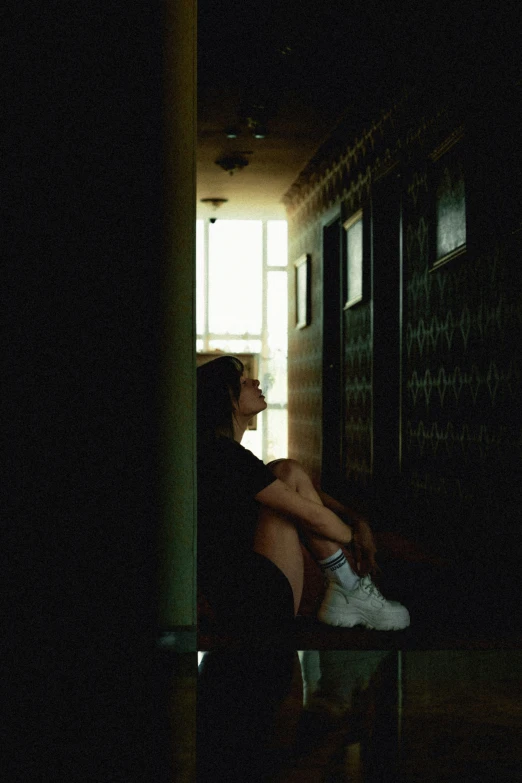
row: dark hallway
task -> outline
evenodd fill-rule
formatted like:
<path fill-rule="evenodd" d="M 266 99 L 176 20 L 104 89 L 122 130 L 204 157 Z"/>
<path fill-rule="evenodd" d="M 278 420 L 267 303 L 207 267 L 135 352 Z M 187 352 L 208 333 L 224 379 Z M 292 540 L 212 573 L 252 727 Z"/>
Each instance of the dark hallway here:
<path fill-rule="evenodd" d="M 290 94 L 290 124 L 273 120 L 272 135 L 239 144 L 255 150 L 244 172 L 219 172 L 222 190 L 248 183 L 255 198 L 236 196 L 242 208 L 257 208 L 265 191 L 252 172 L 265 172 L 279 213 L 289 217 L 289 262 L 310 255 L 310 323 L 296 329 L 294 289 L 289 290 L 289 454 L 302 462 L 318 484 L 325 478 L 370 516 L 380 543 L 382 589 L 408 603 L 414 621 L 407 631 L 393 634 L 319 627 L 313 617 L 319 587 L 311 567 L 291 658 L 271 662 L 279 675 L 272 690 L 265 685 L 261 658 L 254 683 L 235 678 L 235 695 L 245 684 L 248 702 L 231 701 L 244 736 L 233 735 L 239 762 L 251 766 L 249 734 L 262 724 L 267 733 L 256 749 L 257 771 L 273 783 L 314 780 L 445 780 L 512 781 L 519 766 L 520 611 L 517 581 L 520 559 L 521 158 L 517 132 L 521 125 L 519 5 L 469 4 L 433 3 L 437 35 L 426 28 L 426 5 L 393 3 L 402 13 L 386 16 L 377 1 L 347 5 L 303 3 L 251 3 L 270 13 L 245 20 L 238 4 L 208 3 L 228 24 L 206 28 L 219 54 L 200 69 L 201 84 L 227 114 L 208 74 L 227 72 L 283 88 L 276 113 Z M 16 692 L 4 698 L 5 730 L 14 733 L 4 779 L 15 782 L 194 783 L 196 658 L 195 357 L 194 267 L 197 190 L 196 7 L 192 0 L 133 4 L 93 0 L 87 4 L 16 6 L 6 76 L 4 235 L 5 394 L 2 552 L 6 559 L 5 683 Z M 323 731 L 321 711 L 307 716 L 295 650 L 386 654 L 343 718 Z M 335 346 L 330 344 L 328 298 L 335 289 L 324 265 L 324 228 L 338 224 L 339 303 Z M 343 295 L 352 262 L 347 252 L 350 221 L 363 210 L 362 294 L 356 303 Z M 236 142 L 223 140 L 222 114 L 202 116 L 200 144 L 219 133 L 219 152 L 210 144 L 209 167 Z M 323 390 L 337 394 L 330 459 L 324 459 Z M 324 345 L 337 351 L 336 385 L 323 384 Z M 334 44 L 324 58 L 315 35 L 325 18 Z M 207 687 L 222 690 L 235 671 L 226 667 Z M 212 725 L 217 752 L 232 726 Z M 268 155 L 285 134 L 275 169 Z M 277 8 L 284 8 L 285 26 L 270 23 Z M 271 64 L 284 58 L 286 70 L 271 77 Z M 394 351 L 388 397 L 386 352 Z M 225 43 L 235 48 L 238 59 L 225 57 Z M 323 66 L 313 79 L 307 69 L 316 62 Z M 303 116 L 318 123 L 314 131 L 304 126 Z M 207 646 L 230 643 L 214 635 Z"/>

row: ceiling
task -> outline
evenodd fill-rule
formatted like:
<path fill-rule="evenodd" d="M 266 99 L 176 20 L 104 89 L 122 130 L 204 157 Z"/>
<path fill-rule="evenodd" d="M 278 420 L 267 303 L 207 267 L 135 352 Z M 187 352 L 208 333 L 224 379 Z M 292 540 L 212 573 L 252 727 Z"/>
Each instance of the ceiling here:
<path fill-rule="evenodd" d="M 277 0 L 198 0 L 198 113 L 197 184 L 198 218 L 285 218 L 285 210 L 281 199 L 342 116 L 353 118 L 354 128 L 375 117 L 405 85 L 424 79 L 437 61 L 455 56 L 465 37 L 464 30 L 472 30 L 485 15 L 471 15 L 469 2 L 461 9 L 451 0 L 349 0 Z M 230 174 L 215 161 L 237 155 L 247 164 Z M 265 138 L 253 138 L 256 121 L 268 129 Z M 206 198 L 221 198 L 229 200 L 218 208 L 200 200 Z M 235 126 L 238 138 L 227 138 L 225 130 Z"/>

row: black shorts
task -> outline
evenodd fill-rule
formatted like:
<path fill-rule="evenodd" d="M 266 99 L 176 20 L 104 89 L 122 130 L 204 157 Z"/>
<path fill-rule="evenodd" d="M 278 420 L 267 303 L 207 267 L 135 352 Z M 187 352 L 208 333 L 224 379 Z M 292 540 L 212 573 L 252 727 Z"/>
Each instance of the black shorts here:
<path fill-rule="evenodd" d="M 240 563 L 229 559 L 225 573 L 213 574 L 198 580 L 213 611 L 219 631 L 239 633 L 243 636 L 261 638 L 266 634 L 286 634 L 292 632 L 294 623 L 294 604 L 292 588 L 285 574 L 271 561 L 262 555 L 252 551 L 241 557 Z"/>

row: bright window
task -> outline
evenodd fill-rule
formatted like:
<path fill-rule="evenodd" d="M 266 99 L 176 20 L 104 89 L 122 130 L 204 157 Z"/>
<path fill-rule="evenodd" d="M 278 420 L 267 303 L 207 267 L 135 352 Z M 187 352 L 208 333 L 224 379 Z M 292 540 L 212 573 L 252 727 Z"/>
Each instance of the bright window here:
<path fill-rule="evenodd" d="M 287 266 L 287 222 L 279 220 L 267 221 L 267 262 L 269 266 Z"/>
<path fill-rule="evenodd" d="M 218 220 L 213 224 L 208 221 L 198 220 L 196 234 L 196 315 L 197 337 L 196 348 L 199 353 L 218 352 L 233 354 L 252 353 L 258 357 L 260 383 L 266 395 L 268 407 L 257 419 L 257 428 L 246 432 L 242 444 L 266 462 L 276 458 L 287 456 L 287 332 L 288 328 L 287 235 L 287 221 L 235 220 Z"/>
<path fill-rule="evenodd" d="M 209 332 L 225 334 L 257 334 L 261 333 L 262 317 L 263 275 L 262 256 L 262 221 L 236 221 L 218 221 L 209 227 L 208 275 L 209 279 Z"/>

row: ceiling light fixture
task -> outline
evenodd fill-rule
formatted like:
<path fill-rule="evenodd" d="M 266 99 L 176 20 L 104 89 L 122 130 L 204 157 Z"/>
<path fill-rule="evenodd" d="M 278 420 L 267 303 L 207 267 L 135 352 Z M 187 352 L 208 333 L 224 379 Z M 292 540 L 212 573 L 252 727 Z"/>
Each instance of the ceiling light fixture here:
<path fill-rule="evenodd" d="M 249 162 L 245 155 L 253 153 L 249 152 L 234 152 L 224 155 L 215 161 L 216 165 L 218 165 L 224 170 L 233 175 L 234 171 L 241 170 L 248 165 Z"/>
<path fill-rule="evenodd" d="M 268 134 L 267 128 L 264 124 L 260 123 L 255 123 L 252 128 L 252 134 L 254 138 L 259 139 L 264 139 Z"/>
<path fill-rule="evenodd" d="M 268 135 L 267 124 L 268 111 L 265 102 L 260 100 L 250 102 L 244 117 L 247 126 L 255 139 L 263 139 Z"/>
<path fill-rule="evenodd" d="M 223 132 L 227 139 L 235 139 L 244 133 L 251 134 L 254 139 L 264 139 L 269 134 L 267 122 L 274 111 L 269 112 L 264 96 L 251 96 L 243 97 L 235 118 L 230 117 L 230 122 L 226 125 Z"/>
<path fill-rule="evenodd" d="M 225 129 L 225 133 L 226 137 L 230 139 L 234 139 L 238 137 L 240 134 L 240 129 L 235 124 L 234 126 L 230 126 Z"/>

